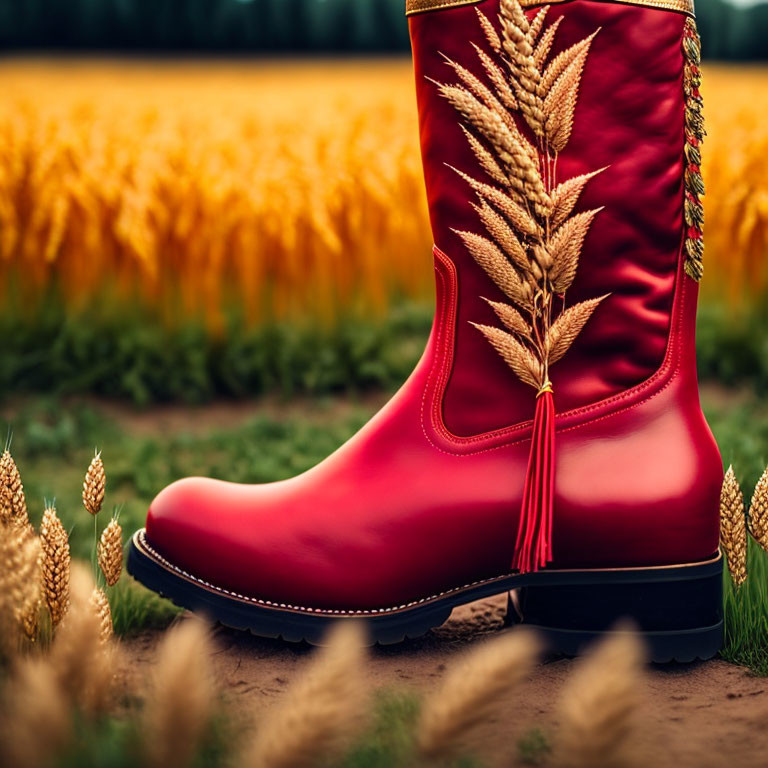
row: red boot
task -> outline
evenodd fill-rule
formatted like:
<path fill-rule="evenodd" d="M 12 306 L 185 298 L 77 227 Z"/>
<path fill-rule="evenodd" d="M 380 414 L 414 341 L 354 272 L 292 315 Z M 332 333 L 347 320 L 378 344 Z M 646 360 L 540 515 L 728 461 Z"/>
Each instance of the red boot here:
<path fill-rule="evenodd" d="M 291 640 L 318 640 L 330 619 L 367 616 L 374 639 L 392 643 L 445 622 L 454 605 L 516 589 L 523 622 L 546 629 L 558 650 L 570 653 L 621 616 L 631 616 L 647 636 L 656 660 L 714 656 L 722 639 L 718 510 L 723 465 L 700 408 L 695 363 L 694 328 L 701 259 L 699 47 L 689 0 L 576 1 L 523 11 L 515 0 L 409 0 L 423 155 L 436 247 L 437 310 L 430 341 L 417 369 L 394 398 L 366 427 L 319 466 L 291 480 L 255 487 L 193 477 L 170 485 L 152 502 L 146 526 L 133 539 L 128 568 L 140 581 L 186 607 L 204 611 L 225 624 Z"/>

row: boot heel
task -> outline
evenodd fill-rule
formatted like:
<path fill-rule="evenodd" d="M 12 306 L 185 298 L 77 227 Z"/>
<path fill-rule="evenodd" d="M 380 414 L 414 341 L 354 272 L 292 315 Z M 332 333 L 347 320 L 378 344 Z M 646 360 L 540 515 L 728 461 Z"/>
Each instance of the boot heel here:
<path fill-rule="evenodd" d="M 723 631 L 722 559 L 714 563 L 687 566 L 671 569 L 645 569 L 624 573 L 636 575 L 635 579 L 617 580 L 613 571 L 597 572 L 591 584 L 587 572 L 574 572 L 575 583 L 556 585 L 534 585 L 522 587 L 510 596 L 509 621 L 530 626 L 543 632 L 553 653 L 570 656 L 578 655 L 593 639 L 609 631 L 618 622 L 625 619 L 633 623 L 648 646 L 652 661 L 662 663 L 674 661 L 683 662 L 713 658 L 722 647 Z M 669 572 L 670 578 L 664 578 L 664 570 Z"/>

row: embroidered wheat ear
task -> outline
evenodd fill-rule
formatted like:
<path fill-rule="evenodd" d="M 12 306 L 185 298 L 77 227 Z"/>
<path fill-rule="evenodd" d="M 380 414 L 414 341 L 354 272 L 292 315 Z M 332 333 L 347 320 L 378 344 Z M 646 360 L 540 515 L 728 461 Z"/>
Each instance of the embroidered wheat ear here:
<path fill-rule="evenodd" d="M 768 552 L 768 468 L 765 469 L 755 488 L 749 509 L 748 522 L 749 531 L 752 536 L 764 551 Z"/>
<path fill-rule="evenodd" d="M 480 200 L 475 208 L 486 233 L 457 232 L 467 249 L 511 303 L 490 302 L 503 327 L 475 324 L 518 377 L 538 393 L 526 487 L 513 566 L 523 571 L 536 570 L 550 562 L 554 475 L 554 409 L 550 367 L 564 356 L 606 295 L 567 308 L 564 296 L 574 282 L 584 242 L 599 209 L 573 213 L 585 185 L 604 168 L 563 181 L 557 177 L 558 156 L 570 140 L 583 71 L 596 32 L 549 59 L 560 19 L 545 29 L 546 6 L 529 22 L 518 0 L 500 0 L 499 31 L 481 11 L 477 11 L 482 31 L 492 52 L 474 46 L 487 81 L 448 58 L 448 64 L 460 78 L 458 84 L 437 84 L 441 95 L 450 102 L 464 120 L 462 128 L 472 151 L 493 185 L 457 170 Z M 534 143 L 526 137 L 524 128 L 533 133 Z"/>
<path fill-rule="evenodd" d="M 122 529 L 115 517 L 103 531 L 99 542 L 97 556 L 98 564 L 105 578 L 107 586 L 114 586 L 118 581 L 122 572 L 123 558 Z"/>
<path fill-rule="evenodd" d="M 499 709 L 504 706 L 504 696 L 520 684 L 532 667 L 538 647 L 532 635 L 516 630 L 512 635 L 495 639 L 482 645 L 449 673 L 436 693 L 429 697 L 424 704 L 419 721 L 416 747 L 419 758 L 424 761 L 441 764 L 460 757 L 460 747 L 464 746 L 476 728 L 484 723 Z"/>
<path fill-rule="evenodd" d="M 747 534 L 744 502 L 743 495 L 731 465 L 725 475 L 721 493 L 720 506 L 720 543 L 727 560 L 728 567 L 734 584 L 737 588 L 743 584 L 747 577 Z"/>
<path fill-rule="evenodd" d="M 53 626 L 58 626 L 69 608 L 70 598 L 70 572 L 71 562 L 68 536 L 58 516 L 54 507 L 51 505 L 46 507 L 40 529 L 40 535 L 42 550 L 42 566 L 44 595 Z"/>

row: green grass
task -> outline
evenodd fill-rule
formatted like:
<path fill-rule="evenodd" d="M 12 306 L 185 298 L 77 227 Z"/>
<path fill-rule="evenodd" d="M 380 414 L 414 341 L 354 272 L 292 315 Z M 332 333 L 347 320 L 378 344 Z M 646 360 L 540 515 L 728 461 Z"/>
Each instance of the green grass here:
<path fill-rule="evenodd" d="M 420 708 L 419 700 L 415 696 L 384 691 L 378 691 L 375 700 L 373 721 L 358 743 L 354 745 L 342 762 L 342 768 L 393 768 L 407 764 L 412 747 L 414 731 Z"/>
<path fill-rule="evenodd" d="M 747 666 L 759 676 L 768 676 L 768 556 L 751 540 L 748 552 L 748 580 L 736 591 L 727 570 L 724 574 L 724 609 L 726 630 L 725 645 L 721 655 L 726 660 Z M 732 465 L 742 488 L 748 506 L 755 485 L 768 463 L 768 408 L 755 397 L 747 395 L 745 401 L 735 404 L 718 397 L 718 404 L 705 404 L 705 412 L 719 444 L 725 465 Z"/>
<path fill-rule="evenodd" d="M 714 381 L 726 386 L 732 386 L 748 384 L 761 394 L 768 392 L 768 336 L 763 330 L 768 320 L 765 301 L 759 301 L 743 310 L 735 311 L 734 307 L 705 301 L 700 305 L 697 323 L 697 350 L 699 374 L 702 379 Z"/>
<path fill-rule="evenodd" d="M 552 745 L 550 740 L 546 733 L 540 728 L 533 728 L 523 734 L 518 740 L 517 745 L 519 762 L 523 765 L 528 766 L 539 766 L 545 763 L 552 751 Z"/>
<path fill-rule="evenodd" d="M 107 589 L 108 598 L 110 603 L 115 634 L 120 637 L 126 637 L 142 630 L 165 629 L 182 610 L 169 601 L 148 590 L 125 573 L 115 586 Z"/>
<path fill-rule="evenodd" d="M 725 646 L 721 655 L 726 660 L 747 666 L 758 676 L 768 676 L 768 556 L 754 541 L 750 541 L 748 553 L 748 578 L 740 588 L 736 589 L 727 572 L 724 576 L 724 601 L 726 630 Z"/>
<path fill-rule="evenodd" d="M 394 301 L 392 310 L 384 316 L 342 318 L 332 326 L 323 327 L 315 323 L 273 323 L 250 329 L 234 313 L 223 332 L 214 336 L 201 325 L 190 321 L 171 328 L 147 312 L 121 306 L 92 307 L 80 314 L 68 314 L 54 296 L 30 312 L 12 305 L 0 310 L 0 398 L 11 393 L 95 394 L 126 399 L 140 405 L 168 401 L 198 403 L 217 397 L 247 398 L 275 391 L 287 396 L 392 388 L 408 375 L 421 354 L 432 320 L 432 306 Z"/>

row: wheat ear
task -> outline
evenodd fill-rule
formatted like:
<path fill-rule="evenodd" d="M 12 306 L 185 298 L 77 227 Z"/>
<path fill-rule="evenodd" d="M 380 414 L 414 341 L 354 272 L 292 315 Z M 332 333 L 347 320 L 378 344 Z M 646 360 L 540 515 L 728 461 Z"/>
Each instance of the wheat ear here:
<path fill-rule="evenodd" d="M 560 707 L 560 728 L 555 755 L 559 768 L 624 768 L 633 764 L 631 741 L 641 682 L 641 667 L 644 656 L 643 647 L 636 633 L 627 628 L 620 627 L 599 643 L 580 663 L 563 689 Z"/>
<path fill-rule="evenodd" d="M 113 702 L 120 668 L 119 648 L 104 641 L 102 614 L 93 599 L 95 586 L 90 571 L 83 563 L 72 563 L 70 582 L 71 596 L 70 607 L 58 628 L 50 652 L 50 659 L 64 692 L 70 699 L 73 705 L 89 716 L 97 716 L 106 711 Z"/>
<path fill-rule="evenodd" d="M 98 547 L 97 558 L 98 564 L 105 578 L 107 586 L 114 586 L 118 581 L 122 573 L 123 559 L 122 529 L 116 518 L 113 518 L 102 533 Z"/>
<path fill-rule="evenodd" d="M 745 511 L 743 495 L 731 465 L 726 472 L 721 492 L 720 505 L 720 543 L 727 560 L 728 567 L 734 584 L 737 588 L 743 584 L 747 577 L 747 537 Z"/>
<path fill-rule="evenodd" d="M 104 467 L 100 453 L 97 452 L 92 460 L 86 473 L 83 485 L 83 489 L 82 498 L 85 509 L 92 515 L 96 515 L 100 512 L 104 500 L 106 484 L 106 477 Z"/>
<path fill-rule="evenodd" d="M 20 538 L 21 564 L 19 571 L 19 594 L 17 603 L 18 619 L 24 637 L 27 641 L 32 643 L 36 641 L 38 636 L 42 601 L 42 552 L 39 538 L 32 533 L 27 527 L 20 529 L 24 532 Z"/>
<path fill-rule="evenodd" d="M 113 626 L 110 603 L 103 589 L 95 588 L 92 593 L 90 600 L 91 607 L 99 619 L 100 630 L 99 635 L 102 643 L 107 643 L 113 636 Z"/>
<path fill-rule="evenodd" d="M 748 520 L 750 533 L 755 540 L 764 551 L 768 552 L 768 468 L 765 469 L 755 488 L 750 506 Z"/>
<path fill-rule="evenodd" d="M 70 574 L 71 562 L 69 541 L 68 536 L 53 506 L 49 505 L 45 510 L 40 530 L 40 535 L 42 550 L 42 567 L 44 595 L 53 626 L 58 626 L 69 608 L 70 600 Z"/>
<path fill-rule="evenodd" d="M 38 768 L 54 764 L 71 739 L 72 721 L 69 704 L 62 690 L 56 673 L 48 659 L 37 657 L 27 657 L 18 664 L 6 685 L 0 717 L 0 764 L 17 768 Z"/>
<path fill-rule="evenodd" d="M 422 761 L 437 762 L 459 757 L 459 752 L 476 729 L 504 705 L 503 697 L 517 686 L 529 672 L 536 656 L 537 644 L 531 634 L 522 630 L 517 630 L 509 635 L 494 639 L 477 648 L 449 672 L 439 689 L 425 701 L 419 721 L 415 752 Z"/>
<path fill-rule="evenodd" d="M 12 525 L 0 525 L 0 639 L 2 655 L 11 656 L 19 650 L 24 640 L 35 640 L 37 633 L 40 602 L 40 547 L 38 539 L 29 533 L 28 528 Z"/>
<path fill-rule="evenodd" d="M 160 646 L 142 721 L 143 749 L 146 765 L 150 768 L 165 768 L 172 765 L 178 768 L 184 768 L 192 763 L 210 721 L 215 692 L 210 661 L 212 646 L 209 627 L 199 618 L 194 617 L 183 621 L 168 631 Z"/>
<path fill-rule="evenodd" d="M 20 524 L 25 527 L 29 527 L 28 511 L 23 486 L 18 468 L 9 450 L 5 450 L 0 458 L 0 522 Z"/>
<path fill-rule="evenodd" d="M 364 636 L 362 628 L 355 623 L 343 622 L 333 628 L 327 640 L 328 644 L 312 661 L 304 677 L 297 682 L 258 729 L 252 742 L 245 750 L 240 764 L 255 768 L 306 768 L 330 761 L 358 731 L 364 707 L 364 688 L 362 680 L 365 655 L 363 650 Z"/>

